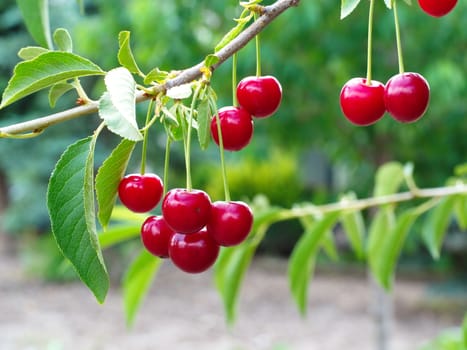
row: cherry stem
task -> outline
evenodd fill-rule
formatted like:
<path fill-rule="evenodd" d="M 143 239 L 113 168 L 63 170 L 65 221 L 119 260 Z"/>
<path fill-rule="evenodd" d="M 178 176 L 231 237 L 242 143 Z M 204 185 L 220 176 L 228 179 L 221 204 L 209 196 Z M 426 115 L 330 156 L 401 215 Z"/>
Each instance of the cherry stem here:
<path fill-rule="evenodd" d="M 141 167 L 140 171 L 141 175 L 144 175 L 146 170 L 147 147 L 149 129 L 145 128 L 144 133 L 143 140 L 142 148 Z M 151 119 L 151 114 L 153 107 L 154 103 L 154 99 L 151 99 L 148 107 L 145 124 L 145 127 L 148 125 Z"/>
<path fill-rule="evenodd" d="M 167 135 L 165 150 L 164 167 L 164 176 L 163 187 L 163 191 L 164 195 L 167 191 L 169 174 L 168 176 L 169 171 L 170 161 L 170 149 L 172 140 L 171 139 L 169 135 Z"/>
<path fill-rule="evenodd" d="M 371 85 L 372 77 L 372 38 L 373 28 L 374 6 L 374 0 L 370 0 L 370 4 L 368 22 L 368 33 L 367 54 L 367 68 L 366 85 L 370 86 Z"/>
<path fill-rule="evenodd" d="M 261 59 L 260 40 L 260 34 L 258 33 L 255 38 L 256 56 L 256 76 L 259 77 L 261 76 Z M 254 20 L 256 21 L 258 17 L 257 13 L 255 12 L 254 16 Z"/>
<path fill-rule="evenodd" d="M 398 56 L 399 72 L 400 74 L 404 73 L 404 66 L 402 48 L 400 32 L 399 21 L 397 10 L 397 0 L 393 0 L 393 6 L 394 18 L 396 35 L 397 51 Z"/>
<path fill-rule="evenodd" d="M 79 97 L 83 102 L 83 104 L 86 104 L 92 101 L 88 96 L 86 92 L 82 86 L 80 81 L 77 77 L 76 79 L 75 77 L 73 85 L 77 92 Z"/>
<path fill-rule="evenodd" d="M 232 103 L 234 107 L 238 106 L 237 95 L 236 97 L 237 77 L 237 69 L 238 55 L 236 52 L 232 57 Z"/>
<path fill-rule="evenodd" d="M 197 100 L 201 89 L 201 85 L 197 85 L 194 92 L 189 112 L 187 133 L 186 137 L 185 152 L 186 176 L 186 186 L 188 191 L 192 190 L 191 167 L 191 159 L 190 155 L 191 151 L 191 143 L 192 125 L 193 117 L 195 106 Z"/>
<path fill-rule="evenodd" d="M 218 111 L 216 109 L 215 114 L 216 122 L 217 126 L 217 130 L 219 143 L 220 156 L 221 168 L 223 182 L 224 192 L 225 201 L 228 202 L 231 200 L 227 177 L 227 174 L 225 162 L 225 149 L 224 151 L 222 132 L 220 119 Z"/>

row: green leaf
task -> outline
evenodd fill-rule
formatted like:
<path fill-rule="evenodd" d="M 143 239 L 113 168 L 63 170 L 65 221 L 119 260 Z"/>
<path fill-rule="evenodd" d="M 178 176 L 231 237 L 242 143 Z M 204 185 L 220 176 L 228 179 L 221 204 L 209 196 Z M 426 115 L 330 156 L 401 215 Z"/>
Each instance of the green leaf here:
<path fill-rule="evenodd" d="M 379 209 L 373 218 L 370 224 L 367 245 L 367 255 L 369 267 L 374 276 L 378 276 L 380 269 L 380 257 L 383 251 L 386 237 L 395 225 L 395 216 L 393 208 L 385 206 Z"/>
<path fill-rule="evenodd" d="M 324 236 L 321 243 L 321 247 L 326 254 L 331 260 L 335 261 L 339 260 L 339 256 L 334 240 L 334 236 L 332 230 L 329 230 Z M 299 219 L 301 224 L 306 230 L 315 222 L 315 218 L 312 216 L 304 216 Z"/>
<path fill-rule="evenodd" d="M 374 196 L 380 196 L 389 195 L 397 192 L 404 180 L 404 171 L 403 167 L 400 163 L 394 162 L 390 162 L 381 166 L 378 170 L 376 176 L 376 182 L 374 192 Z"/>
<path fill-rule="evenodd" d="M 58 99 L 62 96 L 67 92 L 74 89 L 73 85 L 69 83 L 57 83 L 50 88 L 49 93 L 49 103 L 52 108 L 54 108 Z"/>
<path fill-rule="evenodd" d="M 453 213 L 455 203 L 456 205 L 457 196 L 449 196 L 442 199 L 438 205 L 428 213 L 428 217 L 425 219 L 422 236 L 433 258 L 438 260 L 441 248 L 449 225 L 451 216 Z"/>
<path fill-rule="evenodd" d="M 36 42 L 40 45 L 46 48 L 53 49 L 49 19 L 49 7 L 48 0 L 16 0 L 17 4 L 22 14 L 24 21 L 29 32 Z"/>
<path fill-rule="evenodd" d="M 73 48 L 71 35 L 69 33 L 66 29 L 63 28 L 59 28 L 54 31 L 53 38 L 55 43 L 60 51 L 68 52 L 72 52 Z"/>
<path fill-rule="evenodd" d="M 460 164 L 455 167 L 454 172 L 455 176 L 460 177 L 467 176 L 467 163 L 462 163 L 464 164 Z"/>
<path fill-rule="evenodd" d="M 183 139 L 183 131 L 181 126 L 175 118 L 175 120 L 170 117 L 165 118 L 164 116 L 163 123 L 164 127 L 169 138 L 173 141 L 179 141 Z M 162 113 L 166 116 L 170 115 L 165 113 L 167 112 L 171 112 L 165 108 L 162 108 Z"/>
<path fill-rule="evenodd" d="M 144 79 L 144 84 L 149 84 L 153 82 L 162 83 L 166 80 L 169 74 L 169 72 L 160 70 L 160 69 L 156 67 L 149 72 Z"/>
<path fill-rule="evenodd" d="M 215 52 L 217 52 L 227 45 L 228 44 L 240 34 L 245 26 L 253 17 L 254 13 L 247 10 L 245 10 L 240 19 L 237 19 L 237 25 L 224 35 L 224 36 L 220 41 L 215 47 Z M 244 16 L 243 14 L 247 13 L 249 12 L 248 16 Z"/>
<path fill-rule="evenodd" d="M 351 211 L 343 211 L 341 217 L 342 225 L 349 241 L 358 259 L 363 259 L 365 255 L 364 247 L 365 231 L 365 225 L 362 213 L 360 210 L 353 210 Z M 351 193 L 344 199 L 350 201 L 355 200 L 356 198 L 355 194 Z"/>
<path fill-rule="evenodd" d="M 117 108 L 112 102 L 109 94 L 105 92 L 99 101 L 99 115 L 105 122 L 109 130 L 122 137 L 132 141 L 139 141 L 143 138 L 137 126 L 130 122 Z"/>
<path fill-rule="evenodd" d="M 104 249 L 111 246 L 136 237 L 141 234 L 141 224 L 136 225 L 120 225 L 114 226 L 104 232 L 98 234 L 100 244 L 102 249 Z"/>
<path fill-rule="evenodd" d="M 99 302 L 103 303 L 109 287 L 109 279 L 100 248 L 96 231 L 93 184 L 93 166 L 95 138 L 89 137 L 79 141 L 68 147 L 59 160 L 50 178 L 47 195 L 47 204 L 51 221 L 52 231 L 59 248 L 74 267 L 82 280 L 94 294 Z"/>
<path fill-rule="evenodd" d="M 125 222 L 126 223 L 132 223 L 139 224 L 147 218 L 147 215 L 142 213 L 136 213 L 129 210 L 129 209 L 122 205 L 115 205 L 112 212 L 112 220 L 121 221 Z"/>
<path fill-rule="evenodd" d="M 418 216 L 417 212 L 414 210 L 408 210 L 403 213 L 397 218 L 395 226 L 392 230 L 388 230 L 384 236 L 384 242 L 380 251 L 380 255 L 376 257 L 377 261 L 376 268 L 373 272 L 376 279 L 381 285 L 381 286 L 387 290 L 391 290 L 395 268 L 408 233 L 412 225 Z"/>
<path fill-rule="evenodd" d="M 333 212 L 326 215 L 318 220 L 313 222 L 309 227 L 307 227 L 305 232 L 299 240 L 293 250 L 289 261 L 288 270 L 289 284 L 292 295 L 302 315 L 306 315 L 307 296 L 309 281 L 311 277 L 319 247 L 324 237 L 328 231 L 332 229 L 339 216 L 339 212 Z"/>
<path fill-rule="evenodd" d="M 141 141 L 143 137 L 138 127 L 136 119 L 136 83 L 131 74 L 126 68 L 120 67 L 110 71 L 106 74 L 105 83 L 108 91 L 104 93 L 99 102 L 99 115 L 105 122 L 107 127 L 116 134 L 126 139 L 133 141 Z"/>
<path fill-rule="evenodd" d="M 131 35 L 129 31 L 120 31 L 118 38 L 119 43 L 118 60 L 121 65 L 126 68 L 132 73 L 138 74 L 142 76 L 144 75 L 139 68 L 136 62 L 130 46 L 130 35 Z"/>
<path fill-rule="evenodd" d="M 457 198 L 454 209 L 458 225 L 463 230 L 467 230 L 467 195 L 458 195 Z"/>
<path fill-rule="evenodd" d="M 358 211 L 347 212 L 343 213 L 341 218 L 343 227 L 345 232 L 354 251 L 358 259 L 363 259 L 365 256 L 364 246 L 365 230 L 365 226 L 363 217 L 362 212 L 357 210 Z"/>
<path fill-rule="evenodd" d="M 29 60 L 33 59 L 42 54 L 51 51 L 42 47 L 34 46 L 29 46 L 27 47 L 21 48 L 18 53 L 18 57 L 24 60 Z"/>
<path fill-rule="evenodd" d="M 145 250 L 143 250 L 132 263 L 125 274 L 123 281 L 123 291 L 124 305 L 127 324 L 130 327 L 133 323 L 138 310 L 147 294 L 159 268 L 162 264 L 162 260 L 152 255 Z"/>
<path fill-rule="evenodd" d="M 15 68 L 13 75 L 3 93 L 0 109 L 16 101 L 42 89 L 75 77 L 104 74 L 100 67 L 86 59 L 71 53 L 65 52 L 46 52 L 33 59 L 19 63 Z"/>
<path fill-rule="evenodd" d="M 205 67 L 209 67 L 208 68 L 219 62 L 219 57 L 213 54 L 209 54 L 211 55 L 207 55 L 204 61 L 204 63 Z"/>
<path fill-rule="evenodd" d="M 135 146 L 135 142 L 123 139 L 117 147 L 112 152 L 99 169 L 96 178 L 96 190 L 98 206 L 98 220 L 105 230 L 110 220 L 111 214 L 116 201 L 119 183 L 123 177 Z"/>
<path fill-rule="evenodd" d="M 276 208 L 269 207 L 263 208 L 259 211 L 254 209 L 254 221 L 252 230 L 247 240 L 240 245 L 234 247 L 222 248 L 214 268 L 214 279 L 216 287 L 220 294 L 223 302 L 227 320 L 230 324 L 234 322 L 236 314 L 235 314 L 239 291 L 246 272 L 250 264 L 256 250 L 271 223 L 277 221 L 281 214 L 281 210 Z"/>
<path fill-rule="evenodd" d="M 352 13 L 360 3 L 360 0 L 341 0 L 341 8 L 340 19 L 343 19 Z"/>
<path fill-rule="evenodd" d="M 230 325 L 234 322 L 236 315 L 236 308 L 239 290 L 245 274 L 250 264 L 256 250 L 258 244 L 252 244 L 248 243 L 233 247 L 222 249 L 215 266 L 215 284 L 222 297 L 226 314 L 227 321 Z"/>
<path fill-rule="evenodd" d="M 339 256 L 334 239 L 333 231 L 329 230 L 322 239 L 321 246 L 323 250 L 329 258 L 333 261 L 337 261 L 339 260 Z"/>
<path fill-rule="evenodd" d="M 198 113 L 197 117 L 198 127 L 198 138 L 201 149 L 204 150 L 208 147 L 210 139 L 210 128 L 211 112 L 208 98 L 204 98 L 198 106 Z"/>

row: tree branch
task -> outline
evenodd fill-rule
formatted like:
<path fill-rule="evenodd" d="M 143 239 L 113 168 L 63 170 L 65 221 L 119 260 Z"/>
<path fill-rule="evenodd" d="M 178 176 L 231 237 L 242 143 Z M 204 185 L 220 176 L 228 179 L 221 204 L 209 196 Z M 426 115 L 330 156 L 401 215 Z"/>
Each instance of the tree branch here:
<path fill-rule="evenodd" d="M 423 189 L 419 189 L 415 192 L 402 192 L 389 195 L 352 200 L 343 200 L 339 202 L 321 205 L 310 205 L 284 210 L 282 217 L 283 220 L 297 218 L 309 215 L 322 215 L 326 213 L 346 210 L 350 211 L 367 209 L 371 207 L 376 207 L 388 204 L 395 204 L 409 201 L 417 199 L 437 199 L 454 195 L 467 195 L 467 184 L 460 182 L 452 186 L 432 188 Z"/>
<path fill-rule="evenodd" d="M 253 38 L 273 21 L 277 17 L 286 10 L 299 4 L 300 0 L 278 0 L 274 4 L 264 7 L 264 10 L 259 18 L 222 49 L 214 54 L 219 58 L 218 62 L 210 68 L 214 70 L 218 67 L 234 54 L 248 44 Z M 61 112 L 0 128 L 0 136 L 16 135 L 29 132 L 38 133 L 50 126 L 56 124 L 75 118 L 92 114 L 98 112 L 98 102 L 90 102 L 85 105 L 72 108 Z M 154 93 L 167 90 L 173 87 L 188 83 L 199 78 L 202 74 L 201 70 L 204 66 L 204 60 L 196 65 L 181 71 L 177 76 L 153 88 Z M 137 103 L 144 101 L 150 98 L 144 91 L 138 91 L 136 98 Z"/>

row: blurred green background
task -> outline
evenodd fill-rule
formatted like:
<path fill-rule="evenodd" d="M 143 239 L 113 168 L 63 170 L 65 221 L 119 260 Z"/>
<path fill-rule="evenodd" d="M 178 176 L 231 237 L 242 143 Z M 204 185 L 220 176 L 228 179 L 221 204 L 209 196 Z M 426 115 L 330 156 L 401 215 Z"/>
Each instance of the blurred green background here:
<path fill-rule="evenodd" d="M 271 118 L 256 121 L 253 142 L 242 152 L 227 155 L 229 178 L 233 198 L 250 200 L 257 194 L 265 194 L 272 204 L 288 207 L 300 201 L 312 201 L 318 204 L 336 200 L 341 192 L 352 190 L 360 197 L 371 196 L 375 169 L 385 161 L 414 162 L 416 182 L 421 186 L 439 186 L 444 184 L 456 165 L 466 161 L 467 141 L 466 105 L 467 39 L 467 3 L 459 2 L 455 11 L 442 19 L 429 18 L 415 6 L 399 6 L 406 71 L 418 71 L 430 82 L 432 94 L 428 111 L 421 121 L 406 125 L 397 123 L 387 115 L 373 127 L 354 127 L 342 116 L 339 106 L 339 90 L 349 78 L 366 75 L 367 2 L 363 2 L 351 16 L 339 21 L 339 1 L 302 1 L 299 8 L 288 11 L 262 33 L 262 72 L 276 76 L 282 83 L 284 95 L 281 109 Z M 76 2 L 50 1 L 52 28 L 65 27 L 72 33 L 75 52 L 94 61 L 107 71 L 117 66 L 118 31 L 131 30 L 134 55 L 145 73 L 154 67 L 168 70 L 188 68 L 203 59 L 234 23 L 232 19 L 240 13 L 237 1 L 180 0 L 168 1 L 110 1 L 85 1 L 85 14 L 81 13 Z M 15 235 L 49 231 L 45 199 L 47 182 L 54 165 L 67 145 L 90 134 L 100 122 L 96 115 L 49 128 L 41 137 L 25 140 L 0 140 L 0 198 L 6 208 L 1 216 L 1 229 Z M 14 0 L 3 0 L 0 4 L 0 90 L 4 89 L 18 59 L 16 53 L 22 47 L 34 44 L 25 29 Z M 383 0 L 376 3 L 374 32 L 373 78 L 384 82 L 397 72 L 398 66 L 392 13 L 384 7 Z M 212 144 L 205 153 L 195 147 L 193 156 L 194 186 L 207 189 L 213 199 L 220 199 L 223 194 L 217 147 Z M 46 92 L 41 92 L 0 111 L 0 126 L 6 125 L 50 114 Z M 262 251 L 286 256 L 301 232 L 297 224 L 291 222 L 273 226 L 262 247 Z M 218 107 L 231 104 L 231 66 L 228 61 L 214 74 L 213 85 L 219 97 Z M 162 174 L 164 135 L 160 128 L 152 132 L 150 140 L 150 169 Z M 252 75 L 256 72 L 254 45 L 250 44 L 239 53 L 238 77 Z M 184 168 L 181 147 L 174 147 L 169 187 L 183 186 Z M 424 265 L 432 263 L 416 235 L 412 235 L 404 253 Z M 101 163 L 119 140 L 109 133 L 104 133 L 97 146 L 96 165 Z M 82 82 L 96 100 L 102 92 L 102 82 L 89 77 Z M 437 268 L 453 268 L 465 260 L 453 253 L 437 264 Z M 61 100 L 53 112 L 73 106 L 76 96 L 71 93 Z M 139 151 L 136 151 L 129 169 L 137 171 Z M 144 118 L 146 105 L 138 105 L 140 118 Z M 42 244 L 47 251 L 54 250 L 53 245 Z"/>

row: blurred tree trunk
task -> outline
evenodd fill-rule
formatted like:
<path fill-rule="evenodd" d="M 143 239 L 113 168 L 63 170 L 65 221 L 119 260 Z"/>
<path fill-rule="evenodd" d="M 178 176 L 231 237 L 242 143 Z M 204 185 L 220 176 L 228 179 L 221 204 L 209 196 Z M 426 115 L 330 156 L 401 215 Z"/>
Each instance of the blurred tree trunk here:
<path fill-rule="evenodd" d="M 0 216 L 6 208 L 8 204 L 8 189 L 7 180 L 5 172 L 1 169 L 0 170 Z"/>
<path fill-rule="evenodd" d="M 390 345 L 392 324 L 394 320 L 393 317 L 393 303 L 391 294 L 385 291 L 375 280 L 369 273 L 368 280 L 372 295 L 370 309 L 374 324 L 374 332 L 375 350 L 387 350 L 391 349 L 391 343 Z"/>

